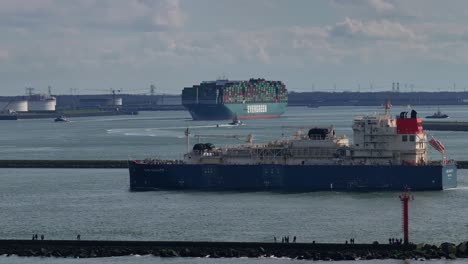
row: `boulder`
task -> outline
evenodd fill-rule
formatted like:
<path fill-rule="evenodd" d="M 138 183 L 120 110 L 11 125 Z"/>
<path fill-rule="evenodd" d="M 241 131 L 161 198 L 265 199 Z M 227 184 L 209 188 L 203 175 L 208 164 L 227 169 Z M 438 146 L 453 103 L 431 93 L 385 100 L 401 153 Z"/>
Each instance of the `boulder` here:
<path fill-rule="evenodd" d="M 161 249 L 159 252 L 159 256 L 162 257 L 177 257 L 179 256 L 178 253 L 171 249 Z"/>
<path fill-rule="evenodd" d="M 191 255 L 191 251 L 189 250 L 191 249 L 185 248 L 180 252 L 181 256 L 186 257 L 190 257 Z"/>
<path fill-rule="evenodd" d="M 421 251 L 425 249 L 424 246 L 425 248 L 425 244 L 423 243 L 418 244 L 416 246 L 416 250 Z"/>
<path fill-rule="evenodd" d="M 445 242 L 440 245 L 440 249 L 446 254 L 455 254 L 457 251 L 456 245 L 452 243 Z"/>
<path fill-rule="evenodd" d="M 461 243 L 456 247 L 457 249 L 457 255 L 462 256 L 468 256 L 468 242 L 465 242 Z"/>
<path fill-rule="evenodd" d="M 265 249 L 263 247 L 259 247 L 259 251 L 263 254 L 265 254 Z"/>

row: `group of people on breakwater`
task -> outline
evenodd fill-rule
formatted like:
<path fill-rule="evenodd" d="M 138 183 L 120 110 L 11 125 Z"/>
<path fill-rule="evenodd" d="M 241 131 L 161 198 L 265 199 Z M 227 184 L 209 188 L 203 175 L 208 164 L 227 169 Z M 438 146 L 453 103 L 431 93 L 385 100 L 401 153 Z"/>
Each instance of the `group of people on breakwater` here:
<path fill-rule="evenodd" d="M 32 240 L 39 240 L 39 237 L 37 233 L 32 235 Z M 78 234 L 77 233 L 76 240 L 81 240 L 81 236 L 82 235 Z M 45 237 L 42 233 L 40 236 L 40 240 L 44 240 Z"/>
<path fill-rule="evenodd" d="M 37 233 L 32 235 L 32 240 L 39 240 L 39 237 Z M 44 236 L 42 233 L 40 236 L 41 241 L 42 240 L 44 240 Z"/>
<path fill-rule="evenodd" d="M 290 243 L 290 237 L 288 236 L 283 236 L 281 240 L 281 243 Z M 348 242 L 348 240 L 345 241 L 345 244 L 355 244 L 355 240 L 354 238 L 350 238 Z M 396 243 L 391 243 L 389 244 L 394 244 L 398 243 L 401 244 L 402 238 L 401 240 L 393 239 L 394 240 L 389 239 L 389 242 L 392 241 Z M 296 239 L 297 240 L 296 236 L 293 236 L 292 243 L 296 243 Z M 274 242 L 277 243 L 278 241 L 276 236 L 274 236 Z M 315 244 L 315 241 L 311 242 L 314 244 Z"/>
<path fill-rule="evenodd" d="M 402 241 L 404 240 L 400 238 L 401 239 L 393 238 L 389 238 L 388 240 L 390 245 L 391 244 L 401 245 L 405 242 Z"/>
<path fill-rule="evenodd" d="M 281 243 L 290 243 L 290 237 L 288 236 L 283 236 L 281 240 Z M 296 236 L 294 236 L 292 242 L 292 243 L 296 243 Z M 274 242 L 277 243 L 277 239 L 275 235 L 274 238 Z"/>

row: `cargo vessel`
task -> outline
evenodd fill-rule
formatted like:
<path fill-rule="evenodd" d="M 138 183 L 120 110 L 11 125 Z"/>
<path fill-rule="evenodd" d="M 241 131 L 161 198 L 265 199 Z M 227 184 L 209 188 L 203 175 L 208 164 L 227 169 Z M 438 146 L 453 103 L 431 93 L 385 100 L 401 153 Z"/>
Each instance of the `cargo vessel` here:
<path fill-rule="evenodd" d="M 163 189 L 182 189 L 260 191 L 264 190 L 279 191 L 359 191 L 400 190 L 407 188 L 418 191 L 427 190 L 440 190 L 457 187 L 457 168 L 455 163 L 447 159 L 444 145 L 433 137 L 426 135 L 421 118 L 417 117 L 417 113 L 413 110 L 409 118 L 404 111 L 398 116 L 392 116 L 389 112 L 389 105 L 387 103 L 385 113 L 356 117 L 353 123 L 353 143 L 345 136 L 337 136 L 333 127 L 321 128 L 311 127 L 307 133 L 296 133 L 292 138 L 283 138 L 263 144 L 253 144 L 251 136 L 247 144 L 234 147 L 216 147 L 211 144 L 198 143 L 180 160 L 129 160 L 130 187 L 131 191 L 139 191 Z M 428 160 L 429 145 L 441 153 L 441 159 L 437 161 Z M 187 128 L 187 146 L 189 146 L 190 134 Z"/>
<path fill-rule="evenodd" d="M 264 79 L 251 79 L 247 81 L 233 81 L 227 80 L 205 81 L 191 87 L 184 88 L 182 92 L 182 104 L 190 113 L 194 120 L 217 120 L 232 119 L 237 116 L 239 119 L 262 118 L 269 118 L 278 117 L 284 113 L 288 100 L 288 95 L 286 87 L 281 81 L 268 81 Z"/>

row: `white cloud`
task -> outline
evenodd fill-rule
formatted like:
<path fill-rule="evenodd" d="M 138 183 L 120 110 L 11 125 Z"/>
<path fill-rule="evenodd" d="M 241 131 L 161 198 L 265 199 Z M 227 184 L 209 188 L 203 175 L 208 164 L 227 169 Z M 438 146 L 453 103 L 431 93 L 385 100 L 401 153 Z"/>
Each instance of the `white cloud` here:
<path fill-rule="evenodd" d="M 397 0 L 359 0 L 334 1 L 340 8 L 331 7 L 326 2 L 323 14 L 326 19 L 303 17 L 286 9 L 277 24 L 266 23 L 253 26 L 243 26 L 222 16 L 232 10 L 206 10 L 206 17 L 200 17 L 200 10 L 190 10 L 195 4 L 173 0 L 89 0 L 73 1 L 39 0 L 27 5 L 20 1 L 6 1 L 0 1 L 0 33 L 2 37 L 0 52 L 0 72 L 5 76 L 18 79 L 34 74 L 50 79 L 59 78 L 67 73 L 80 79 L 92 78 L 106 82 L 110 79 L 129 79 L 143 71 L 150 72 L 143 78 L 153 78 L 154 73 L 159 71 L 169 82 L 180 77 L 180 72 L 194 71 L 194 75 L 206 70 L 248 72 L 253 70 L 266 72 L 283 67 L 280 72 L 285 75 L 296 75 L 298 70 L 314 68 L 320 76 L 322 67 L 332 71 L 336 67 L 359 69 L 363 65 L 374 65 L 377 69 L 383 62 L 400 66 L 409 62 L 413 64 L 442 61 L 454 64 L 468 64 L 468 28 L 464 20 L 457 16 L 453 19 L 441 21 L 434 19 L 429 6 L 419 9 L 422 15 L 411 19 L 401 19 L 398 15 L 425 2 L 404 2 Z M 246 7 L 240 6 L 234 11 L 241 20 Z M 259 16 L 269 16 L 274 7 L 265 7 L 270 12 L 258 11 Z M 222 28 L 215 23 L 224 18 Z M 272 2 L 273 6 L 284 6 L 279 2 Z M 208 72 L 211 77 L 220 74 Z M 177 73 L 176 77 L 167 73 Z M 117 68 L 121 75 L 115 73 Z"/>
<path fill-rule="evenodd" d="M 416 34 L 412 30 L 405 26 L 397 22 L 392 22 L 387 20 L 373 21 L 368 21 L 364 22 L 362 21 L 349 18 L 346 18 L 345 21 L 339 23 L 329 28 L 330 34 L 334 36 L 343 37 L 364 37 L 368 38 L 391 39 L 412 39 L 416 38 Z"/>
<path fill-rule="evenodd" d="M 186 15 L 182 11 L 178 0 L 167 0 L 158 3 L 155 14 L 153 16 L 153 21 L 157 26 L 170 27 L 181 28 L 184 24 L 186 19 Z"/>
<path fill-rule="evenodd" d="M 386 12 L 395 10 L 395 6 L 391 3 L 385 0 L 367 0 L 368 4 L 378 12 Z"/>
<path fill-rule="evenodd" d="M 365 8 L 369 8 L 380 13 L 386 12 L 393 11 L 397 8 L 395 6 L 391 1 L 385 0 L 333 0 L 332 4 L 333 3 L 338 7 L 343 7 L 350 8 L 348 7 Z"/>
<path fill-rule="evenodd" d="M 58 0 L 42 0 L 28 1 L 26 5 L 24 1 L 5 0 L 0 2 L 0 27 L 13 27 L 40 28 L 59 27 L 63 26 L 91 30 L 135 31 L 156 31 L 167 30 L 184 27 L 187 17 L 183 11 L 178 0 L 85 0 L 65 2 Z"/>
<path fill-rule="evenodd" d="M 0 14 L 4 15 L 5 14 L 28 14 L 35 13 L 46 10 L 53 6 L 54 0 L 36 0 L 30 1 L 20 0 L 16 1 L 12 0 L 5 0 L 0 2 Z"/>
<path fill-rule="evenodd" d="M 0 49 L 0 62 L 1 62 L 8 59 L 9 58 L 9 54 L 8 50 L 4 50 Z"/>

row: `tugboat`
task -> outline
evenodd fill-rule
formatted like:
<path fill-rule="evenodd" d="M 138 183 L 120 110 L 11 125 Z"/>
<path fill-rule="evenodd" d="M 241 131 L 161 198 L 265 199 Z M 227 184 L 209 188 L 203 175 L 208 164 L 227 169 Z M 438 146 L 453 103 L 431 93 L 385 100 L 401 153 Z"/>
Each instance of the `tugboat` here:
<path fill-rule="evenodd" d="M 450 117 L 446 114 L 443 114 L 438 107 L 438 111 L 433 114 L 434 115 L 426 116 L 426 118 L 436 119 L 441 119 Z"/>
<path fill-rule="evenodd" d="M 69 120 L 64 116 L 62 115 L 54 119 L 55 122 L 69 122 Z"/>

